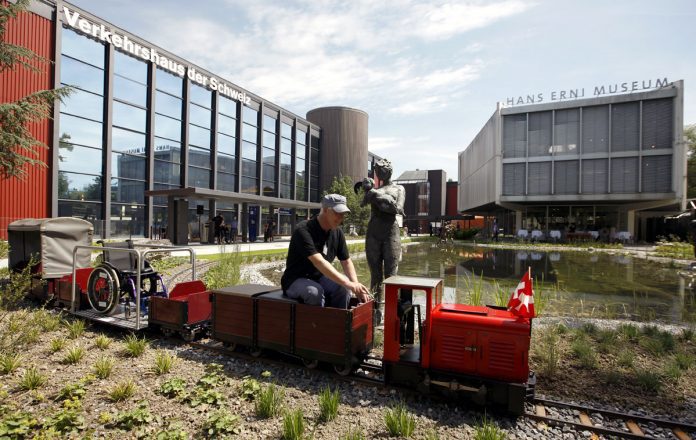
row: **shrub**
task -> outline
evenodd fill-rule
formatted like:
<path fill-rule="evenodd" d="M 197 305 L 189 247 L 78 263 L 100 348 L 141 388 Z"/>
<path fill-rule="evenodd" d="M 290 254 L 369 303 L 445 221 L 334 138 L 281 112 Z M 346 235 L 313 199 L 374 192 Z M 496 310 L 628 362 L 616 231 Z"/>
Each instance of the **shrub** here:
<path fill-rule="evenodd" d="M 271 418 L 279 414 L 282 407 L 282 403 L 284 396 L 284 391 L 272 383 L 259 392 L 258 397 L 255 402 L 255 409 L 256 415 L 262 418 Z"/>
<path fill-rule="evenodd" d="M 283 438 L 286 440 L 299 440 L 303 438 L 305 430 L 304 415 L 302 409 L 298 409 L 298 410 L 286 412 L 283 418 Z"/>
<path fill-rule="evenodd" d="M 107 357 L 101 356 L 96 362 L 93 369 L 96 376 L 101 379 L 107 379 L 111 374 L 115 361 L 112 357 Z"/>
<path fill-rule="evenodd" d="M 157 375 L 161 375 L 170 372 L 175 362 L 175 357 L 169 353 L 159 349 L 156 355 L 155 364 L 153 368 L 153 372 Z"/>
<path fill-rule="evenodd" d="M 82 399 L 86 393 L 85 382 L 79 380 L 78 382 L 66 385 L 61 390 L 56 397 L 56 400 L 64 401 L 74 399 Z"/>
<path fill-rule="evenodd" d="M 27 391 L 36 389 L 41 387 L 47 382 L 47 377 L 39 372 L 36 367 L 32 366 L 25 371 L 19 383 L 20 389 Z"/>
<path fill-rule="evenodd" d="M 392 407 L 387 409 L 384 415 L 385 424 L 390 435 L 393 436 L 410 437 L 415 429 L 416 421 L 414 416 L 409 413 L 405 405 L 401 402 L 396 404 Z"/>
<path fill-rule="evenodd" d="M 674 355 L 674 361 L 677 366 L 682 370 L 687 370 L 693 366 L 696 361 L 693 355 L 687 353 L 679 352 Z"/>
<path fill-rule="evenodd" d="M 319 395 L 320 419 L 327 422 L 333 420 L 337 416 L 340 399 L 340 394 L 338 389 L 332 392 L 329 386 L 321 391 Z"/>
<path fill-rule="evenodd" d="M 239 284 L 241 276 L 242 255 L 239 251 L 239 246 L 234 246 L 233 252 L 222 253 L 219 263 L 210 268 L 203 277 L 203 280 L 209 289 L 222 288 Z"/>
<path fill-rule="evenodd" d="M 178 422 L 179 423 L 172 423 L 165 429 L 158 431 L 155 435 L 155 440 L 187 440 L 191 437 L 187 431 L 183 428 L 182 423 Z"/>
<path fill-rule="evenodd" d="M 205 438 L 223 438 L 228 435 L 237 434 L 240 432 L 240 417 L 233 415 L 227 410 L 219 410 L 208 416 L 208 417 L 203 425 L 203 434 Z"/>
<path fill-rule="evenodd" d="M 144 335 L 142 339 L 140 339 L 134 334 L 130 334 L 124 339 L 125 347 L 125 352 L 127 356 L 135 358 L 141 356 L 149 344 Z"/>
<path fill-rule="evenodd" d="M 8 353 L 4 354 L 0 354 L 0 374 L 3 375 L 11 373 L 17 370 L 20 366 L 22 362 L 22 357 L 17 353 Z"/>
<path fill-rule="evenodd" d="M 112 402 L 116 402 L 123 401 L 128 399 L 134 395 L 136 390 L 135 385 L 131 379 L 119 383 L 112 388 L 108 393 L 109 398 Z"/>
<path fill-rule="evenodd" d="M 129 411 L 122 412 L 117 415 L 114 425 L 118 428 L 129 431 L 136 427 L 142 426 L 149 423 L 154 419 L 150 412 L 147 402 L 141 401 L 137 407 Z"/>
<path fill-rule="evenodd" d="M 618 327 L 618 331 L 627 341 L 637 341 L 640 331 L 636 325 L 630 324 L 622 324 Z"/>
<path fill-rule="evenodd" d="M 255 379 L 248 376 L 244 376 L 241 385 L 241 394 L 242 398 L 249 401 L 254 400 L 259 393 L 261 389 L 259 382 Z"/>
<path fill-rule="evenodd" d="M 43 426 L 50 434 L 58 433 L 64 435 L 77 432 L 84 429 L 85 421 L 82 415 L 82 406 L 81 402 L 76 396 L 70 399 L 64 400 L 60 410 L 53 415 L 49 417 L 44 421 Z"/>
<path fill-rule="evenodd" d="M 173 398 L 184 398 L 187 394 L 186 389 L 187 385 L 185 380 L 180 378 L 173 378 L 163 383 L 160 387 L 159 393 L 166 397 Z"/>

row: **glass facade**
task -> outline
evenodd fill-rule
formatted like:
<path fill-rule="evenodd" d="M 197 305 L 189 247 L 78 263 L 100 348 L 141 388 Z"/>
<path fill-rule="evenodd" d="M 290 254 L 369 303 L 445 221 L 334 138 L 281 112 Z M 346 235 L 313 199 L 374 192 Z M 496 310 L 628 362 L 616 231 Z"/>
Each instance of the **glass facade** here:
<path fill-rule="evenodd" d="M 146 197 L 147 189 L 163 190 L 190 187 L 204 188 L 305 201 L 319 201 L 319 132 L 308 127 L 307 122 L 256 102 L 240 102 L 169 71 L 150 61 L 134 57 L 119 48 L 110 48 L 101 41 L 63 26 L 61 30 L 60 83 L 74 87 L 74 92 L 60 107 L 60 114 L 56 124 L 59 130 L 58 161 L 58 215 L 86 218 L 95 224 L 95 235 L 102 236 L 107 232 L 112 236 L 142 236 L 148 234 L 150 226 L 163 227 L 167 224 L 167 197 Z M 217 208 L 236 216 L 237 206 L 230 202 L 217 202 Z M 190 201 L 190 212 L 195 213 L 196 205 L 203 204 L 208 209 L 208 201 Z M 198 216 L 190 213 L 190 221 L 197 224 Z M 282 212 L 283 219 L 291 219 L 290 213 Z"/>
<path fill-rule="evenodd" d="M 502 132 L 503 176 L 503 196 L 552 195 L 666 193 L 672 192 L 673 132 L 673 97 L 632 101 L 621 103 L 504 115 Z"/>

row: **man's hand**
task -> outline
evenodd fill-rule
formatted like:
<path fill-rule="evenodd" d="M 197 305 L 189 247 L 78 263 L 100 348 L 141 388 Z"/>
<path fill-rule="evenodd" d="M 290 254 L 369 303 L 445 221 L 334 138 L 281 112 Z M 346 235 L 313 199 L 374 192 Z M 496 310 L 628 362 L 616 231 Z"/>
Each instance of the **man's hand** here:
<path fill-rule="evenodd" d="M 362 284 L 358 282 L 349 281 L 345 286 L 348 289 L 352 291 L 361 302 L 367 302 L 370 298 L 369 291 L 367 287 Z"/>

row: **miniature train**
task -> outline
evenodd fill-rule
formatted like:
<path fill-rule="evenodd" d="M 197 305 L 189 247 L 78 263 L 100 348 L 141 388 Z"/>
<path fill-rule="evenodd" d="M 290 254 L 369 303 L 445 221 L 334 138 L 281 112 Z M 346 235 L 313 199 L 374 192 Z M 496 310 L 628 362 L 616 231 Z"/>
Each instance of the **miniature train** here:
<path fill-rule="evenodd" d="M 10 240 L 10 269 L 17 270 L 28 263 L 32 252 L 40 254 L 34 271 L 38 280 L 32 289 L 33 293 L 67 307 L 75 315 L 135 330 L 147 327 L 161 329 L 166 335 L 178 333 L 187 341 L 204 332 L 231 348 L 246 347 L 254 356 L 267 349 L 289 354 L 301 359 L 307 368 L 315 368 L 319 362 L 329 363 L 340 375 L 348 375 L 364 364 L 374 344 L 374 301 L 363 303 L 352 302 L 347 310 L 306 305 L 289 298 L 277 287 L 251 284 L 208 290 L 203 282 L 195 279 L 195 256 L 191 248 L 159 248 L 142 251 L 132 244 L 122 245 L 107 243 L 102 247 L 90 246 L 92 229 L 77 219 L 48 219 L 14 222 L 8 229 Z M 385 384 L 406 387 L 428 393 L 469 396 L 475 403 L 501 406 L 511 413 L 523 414 L 525 400 L 534 395 L 535 375 L 529 371 L 528 359 L 532 319 L 520 318 L 503 308 L 442 303 L 443 281 L 438 279 L 395 276 L 384 281 L 384 332 L 382 374 Z M 185 251 L 190 253 L 193 266 L 191 281 L 179 282 L 169 292 L 143 257 L 155 251 Z M 96 267 L 90 267 L 90 253 L 96 249 L 103 251 L 102 262 Z M 415 291 L 425 297 L 424 305 L 413 302 Z M 52 229 L 60 230 L 44 240 Z M 77 231 L 85 229 L 83 237 Z M 118 254 L 129 258 L 114 258 Z"/>

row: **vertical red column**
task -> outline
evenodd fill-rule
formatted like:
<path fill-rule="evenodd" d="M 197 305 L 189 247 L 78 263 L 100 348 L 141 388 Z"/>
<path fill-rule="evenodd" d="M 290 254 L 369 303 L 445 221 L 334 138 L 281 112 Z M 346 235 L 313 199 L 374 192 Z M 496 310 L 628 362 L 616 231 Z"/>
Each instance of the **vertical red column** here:
<path fill-rule="evenodd" d="M 47 217 L 49 212 L 50 169 L 38 166 L 30 166 L 25 169 L 27 173 L 22 180 L 14 178 L 0 180 L 0 238 L 7 239 L 7 225 L 17 219 L 30 217 L 39 218 Z M 47 60 L 54 60 L 54 34 L 52 21 L 30 12 L 23 12 L 15 19 L 8 20 L 5 36 L 6 42 L 25 47 Z M 52 88 L 52 68 L 49 62 L 33 62 L 39 71 L 33 72 L 18 65 L 0 74 L 0 102 L 11 102 L 37 91 Z M 52 134 L 52 122 L 48 119 L 34 123 L 30 123 L 28 127 L 35 138 L 50 148 L 38 148 L 38 159 L 50 166 L 52 155 L 50 145 Z"/>
<path fill-rule="evenodd" d="M 384 339 L 383 360 L 386 362 L 398 362 L 400 356 L 399 325 L 399 319 L 397 313 L 397 307 L 399 286 L 395 285 L 385 285 L 385 305 L 384 328 Z"/>

